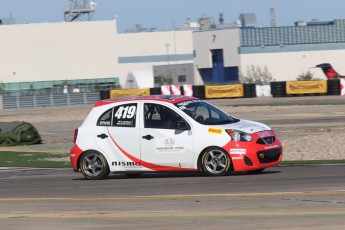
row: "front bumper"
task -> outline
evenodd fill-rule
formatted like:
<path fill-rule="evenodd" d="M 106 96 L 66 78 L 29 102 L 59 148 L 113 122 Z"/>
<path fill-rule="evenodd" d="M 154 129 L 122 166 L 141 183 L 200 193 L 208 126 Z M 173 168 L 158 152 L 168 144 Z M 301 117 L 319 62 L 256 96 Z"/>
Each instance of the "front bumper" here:
<path fill-rule="evenodd" d="M 227 145 L 223 147 L 229 154 L 232 161 L 234 171 L 251 171 L 255 170 L 262 169 L 279 165 L 282 159 L 283 151 L 281 143 L 272 130 L 270 130 L 270 136 L 264 137 L 260 133 L 262 132 L 252 134 L 254 139 L 250 142 L 230 141 Z"/>

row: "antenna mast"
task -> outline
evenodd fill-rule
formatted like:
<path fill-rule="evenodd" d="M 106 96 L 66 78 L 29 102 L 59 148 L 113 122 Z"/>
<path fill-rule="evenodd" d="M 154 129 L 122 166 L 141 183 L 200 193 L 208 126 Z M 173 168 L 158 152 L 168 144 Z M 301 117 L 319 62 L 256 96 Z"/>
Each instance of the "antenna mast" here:
<path fill-rule="evenodd" d="M 66 22 L 70 22 L 78 20 L 79 21 L 89 21 L 92 19 L 93 15 L 95 12 L 96 4 L 94 1 L 86 0 L 69 0 L 69 7 L 64 10 L 64 19 Z"/>

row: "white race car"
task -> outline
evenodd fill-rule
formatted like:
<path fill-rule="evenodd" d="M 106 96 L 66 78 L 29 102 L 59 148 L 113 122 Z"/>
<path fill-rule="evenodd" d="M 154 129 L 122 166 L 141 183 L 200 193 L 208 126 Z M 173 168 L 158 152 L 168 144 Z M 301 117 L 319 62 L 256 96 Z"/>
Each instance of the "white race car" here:
<path fill-rule="evenodd" d="M 147 97 L 124 98 L 104 100 L 97 102 L 81 126 L 75 131 L 74 140 L 75 144 L 70 151 L 70 158 L 74 171 L 80 171 L 88 179 L 102 179 L 108 176 L 110 172 L 124 173 L 129 176 L 138 176 L 146 172 L 196 171 L 211 176 L 217 176 L 224 175 L 231 171 L 259 172 L 266 168 L 279 165 L 282 158 L 282 145 L 271 128 L 264 124 L 252 121 L 237 119 L 209 103 L 194 97 L 180 96 L 149 96 Z"/>

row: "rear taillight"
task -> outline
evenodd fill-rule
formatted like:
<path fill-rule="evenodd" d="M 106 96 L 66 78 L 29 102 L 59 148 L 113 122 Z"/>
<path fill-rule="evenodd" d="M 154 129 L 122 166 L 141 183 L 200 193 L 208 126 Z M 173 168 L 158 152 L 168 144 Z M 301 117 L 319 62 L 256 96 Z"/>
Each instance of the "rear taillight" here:
<path fill-rule="evenodd" d="M 78 133 L 78 129 L 75 129 L 74 135 L 74 139 L 73 141 L 75 144 L 77 139 Z"/>

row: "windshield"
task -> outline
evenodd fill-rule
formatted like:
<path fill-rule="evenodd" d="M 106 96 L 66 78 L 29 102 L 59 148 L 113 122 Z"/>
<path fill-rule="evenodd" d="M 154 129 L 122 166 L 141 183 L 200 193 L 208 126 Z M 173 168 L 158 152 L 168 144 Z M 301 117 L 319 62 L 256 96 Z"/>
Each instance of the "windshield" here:
<path fill-rule="evenodd" d="M 191 100 L 187 101 L 181 102 L 174 105 L 184 112 L 196 121 L 202 124 L 207 125 L 217 125 L 234 123 L 239 121 L 239 119 L 237 119 L 224 112 L 211 104 L 207 103 L 206 101 L 200 100 Z"/>

